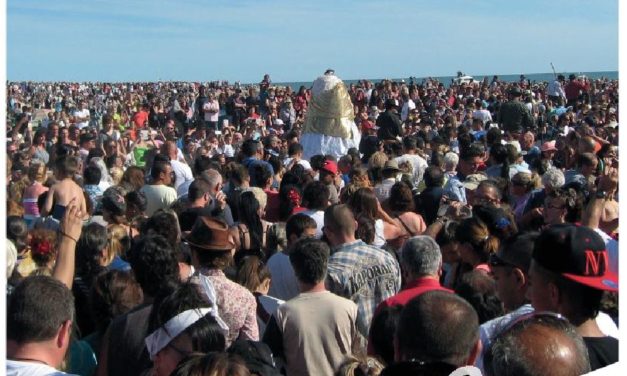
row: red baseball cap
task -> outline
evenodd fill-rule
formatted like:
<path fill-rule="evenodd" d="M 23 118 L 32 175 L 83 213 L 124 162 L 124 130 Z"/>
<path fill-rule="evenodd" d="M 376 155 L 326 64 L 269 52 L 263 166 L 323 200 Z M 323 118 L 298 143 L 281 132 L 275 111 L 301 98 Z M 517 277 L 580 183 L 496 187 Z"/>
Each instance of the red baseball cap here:
<path fill-rule="evenodd" d="M 324 170 L 335 175 L 338 173 L 338 167 L 336 162 L 329 160 L 325 160 L 321 168 L 321 170 Z"/>
<path fill-rule="evenodd" d="M 532 259 L 544 268 L 560 275 L 573 281 L 599 290 L 618 291 L 618 276 L 610 271 L 609 255 L 602 238 L 591 228 L 569 224 L 560 224 L 549 227 L 541 233 L 535 243 Z"/>

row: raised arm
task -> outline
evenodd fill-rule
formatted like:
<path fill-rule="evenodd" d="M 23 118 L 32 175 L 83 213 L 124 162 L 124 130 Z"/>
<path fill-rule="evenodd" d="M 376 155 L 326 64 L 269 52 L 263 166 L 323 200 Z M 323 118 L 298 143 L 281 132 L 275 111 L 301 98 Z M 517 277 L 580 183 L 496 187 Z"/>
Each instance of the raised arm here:
<path fill-rule="evenodd" d="M 611 167 L 613 168 L 609 168 L 608 172 L 600 177 L 596 191 L 591 194 L 590 200 L 582 217 L 582 225 L 595 229 L 600 227 L 599 226 L 606 199 L 615 194 L 618 184 L 618 169 Z M 604 195 L 600 194 L 604 191 Z"/>
<path fill-rule="evenodd" d="M 82 230 L 82 214 L 79 207 L 76 203 L 76 199 L 72 199 L 68 205 L 68 209 L 65 214 L 60 224 L 59 232 L 60 238 L 58 253 L 57 259 L 53 271 L 52 276 L 66 285 L 71 290 L 74 277 L 75 267 L 75 254 L 76 246 Z"/>

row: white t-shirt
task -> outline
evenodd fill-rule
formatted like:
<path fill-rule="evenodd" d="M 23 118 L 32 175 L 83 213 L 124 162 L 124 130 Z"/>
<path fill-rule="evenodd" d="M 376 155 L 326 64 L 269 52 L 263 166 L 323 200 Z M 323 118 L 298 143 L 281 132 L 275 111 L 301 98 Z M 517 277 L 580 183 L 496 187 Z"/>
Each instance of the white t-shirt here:
<path fill-rule="evenodd" d="M 320 210 L 316 211 L 308 210 L 302 212 L 302 214 L 309 216 L 314 219 L 317 225 L 316 232 L 314 237 L 317 239 L 321 239 L 323 234 L 322 229 L 324 226 L 324 211 Z"/>
<path fill-rule="evenodd" d="M 399 165 L 405 162 L 409 162 L 412 166 L 413 170 L 413 175 L 414 185 L 418 185 L 422 181 L 424 173 L 428 166 L 427 162 L 424 158 L 419 155 L 413 154 L 405 154 L 401 156 L 396 158 L 395 159 Z"/>
<path fill-rule="evenodd" d="M 375 236 L 372 245 L 378 247 L 382 247 L 386 242 L 384 232 L 384 223 L 382 219 L 379 219 L 375 220 Z"/>
<path fill-rule="evenodd" d="M 393 185 L 397 182 L 395 178 L 389 178 L 385 179 L 374 187 L 374 192 L 377 198 L 381 203 L 388 199 L 389 198 L 391 189 Z"/>
<path fill-rule="evenodd" d="M 229 144 L 225 144 L 224 146 L 218 148 L 217 151 L 220 154 L 224 154 L 226 158 L 230 158 L 234 157 L 235 153 L 233 146 Z"/>
<path fill-rule="evenodd" d="M 302 166 L 306 170 L 312 170 L 312 168 L 309 162 L 306 160 L 305 160 L 302 159 L 297 162 L 296 163 Z M 287 158 L 284 162 L 284 166 L 286 167 L 289 166 L 293 158 Z"/>
<path fill-rule="evenodd" d="M 177 200 L 177 194 L 174 188 L 164 185 L 145 185 L 139 190 L 145 194 L 147 203 L 146 215 L 151 216 L 158 210 L 167 208 Z"/>
<path fill-rule="evenodd" d="M 6 360 L 6 376 L 43 376 L 72 375 L 57 370 L 45 364 L 36 363 L 32 362 L 16 361 L 12 360 Z"/>
<path fill-rule="evenodd" d="M 473 112 L 473 119 L 481 119 L 484 124 L 488 121 L 492 121 L 491 113 L 487 110 L 483 109 L 479 110 L 477 110 Z"/>
<path fill-rule="evenodd" d="M 83 118 L 85 117 L 89 117 L 90 116 L 90 112 L 87 108 L 82 110 L 75 110 L 74 115 L 75 116 Z M 77 122 L 76 125 L 79 129 L 82 129 L 88 126 L 89 122 L 90 121 L 85 121 L 81 122 Z"/>
<path fill-rule="evenodd" d="M 194 179 L 191 169 L 188 165 L 177 160 L 171 160 L 170 164 L 174 172 L 176 177 L 175 186 L 174 188 L 178 191 L 178 187 L 179 187 L 184 183 L 188 181 L 193 181 Z"/>
<path fill-rule="evenodd" d="M 402 121 L 406 121 L 408 117 L 410 111 L 416 108 L 416 106 L 412 99 L 408 99 L 408 101 L 404 103 L 402 108 L 401 111 L 401 119 Z"/>

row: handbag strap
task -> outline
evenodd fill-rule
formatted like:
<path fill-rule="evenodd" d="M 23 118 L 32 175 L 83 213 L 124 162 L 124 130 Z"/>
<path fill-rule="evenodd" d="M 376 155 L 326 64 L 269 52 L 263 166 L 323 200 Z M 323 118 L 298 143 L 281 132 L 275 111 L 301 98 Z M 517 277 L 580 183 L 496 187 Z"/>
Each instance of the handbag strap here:
<path fill-rule="evenodd" d="M 414 234 L 404 222 L 400 217 L 400 215 L 397 215 L 396 217 L 400 222 L 406 231 L 410 236 L 413 236 Z"/>

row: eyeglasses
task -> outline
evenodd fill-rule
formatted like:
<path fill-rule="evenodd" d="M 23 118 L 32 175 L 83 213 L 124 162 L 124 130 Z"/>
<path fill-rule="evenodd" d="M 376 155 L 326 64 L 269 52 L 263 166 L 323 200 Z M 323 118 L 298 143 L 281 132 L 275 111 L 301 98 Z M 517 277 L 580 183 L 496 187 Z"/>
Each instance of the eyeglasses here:
<path fill-rule="evenodd" d="M 478 196 L 475 196 L 474 198 L 476 205 L 486 205 L 490 204 L 495 205 L 499 203 L 499 200 L 494 198 Z"/>

